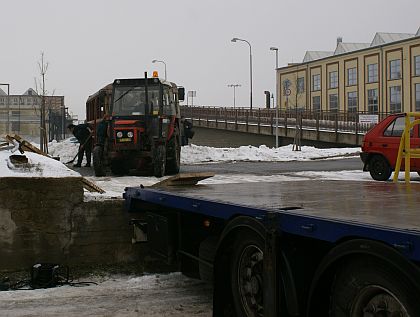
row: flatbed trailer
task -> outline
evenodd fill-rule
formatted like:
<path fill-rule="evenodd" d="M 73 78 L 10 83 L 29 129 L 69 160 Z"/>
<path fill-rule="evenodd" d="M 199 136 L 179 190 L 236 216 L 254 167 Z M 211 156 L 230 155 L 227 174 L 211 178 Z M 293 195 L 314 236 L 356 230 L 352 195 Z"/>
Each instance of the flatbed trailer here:
<path fill-rule="evenodd" d="M 137 219 L 133 221 L 143 240 L 149 243 L 151 248 L 171 262 L 177 261 L 183 274 L 214 282 L 213 315 L 220 316 L 420 316 L 420 184 L 403 184 L 349 181 L 298 180 L 285 182 L 203 185 L 159 189 L 139 187 L 125 188 L 126 211 L 133 213 Z"/>

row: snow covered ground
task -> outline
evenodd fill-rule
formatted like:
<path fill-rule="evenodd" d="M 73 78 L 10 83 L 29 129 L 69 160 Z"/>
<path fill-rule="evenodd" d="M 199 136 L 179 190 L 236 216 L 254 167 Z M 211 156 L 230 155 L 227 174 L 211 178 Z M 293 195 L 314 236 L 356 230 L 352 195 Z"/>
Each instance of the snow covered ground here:
<path fill-rule="evenodd" d="M 337 159 L 350 157 L 358 155 L 359 147 L 345 148 L 334 148 L 320 149 L 308 146 L 302 146 L 301 151 L 292 151 L 292 145 L 284 146 L 277 148 L 270 148 L 263 145 L 258 147 L 250 146 L 243 146 L 236 148 L 216 148 L 191 144 L 183 147 L 181 156 L 183 165 L 233 162 L 244 161 L 272 162 L 305 161 L 324 159 Z M 59 156 L 61 162 L 32 153 L 25 153 L 31 163 L 31 167 L 17 167 L 10 163 L 9 156 L 13 154 L 9 151 L 0 151 L 0 177 L 13 176 L 20 177 L 53 177 L 80 176 L 80 174 L 70 169 L 62 163 L 72 160 L 78 151 L 78 143 L 73 142 L 74 138 L 70 138 L 60 142 L 52 141 L 49 145 L 49 155 L 54 156 Z M 265 176 L 248 174 L 217 174 L 213 177 L 200 182 L 200 184 L 211 184 L 257 182 L 275 182 L 293 180 L 304 180 L 315 179 L 372 181 L 370 175 L 359 170 L 331 172 L 327 171 L 317 172 L 313 171 L 289 173 Z M 95 194 L 86 192 L 85 200 L 117 198 L 121 198 L 125 187 L 142 185 L 149 186 L 163 180 L 153 177 L 122 176 L 124 177 L 86 177 L 105 190 L 106 194 Z M 412 173 L 412 178 L 415 182 L 418 178 L 416 173 Z M 399 177 L 403 180 L 403 174 Z"/>
<path fill-rule="evenodd" d="M 113 316 L 136 317 L 144 316 L 157 317 L 165 316 L 178 317 L 192 316 L 199 317 L 212 317 L 212 293 L 210 285 L 197 280 L 187 278 L 179 273 L 171 273 L 169 274 L 157 274 L 140 276 L 112 275 L 105 278 L 92 277 L 83 280 L 95 282 L 99 285 L 77 287 L 65 286 L 47 289 L 11 291 L 0 292 L 0 316 L 15 317 L 48 317 L 53 316 L 78 317 L 82 316 L 97 317 L 109 317 Z"/>

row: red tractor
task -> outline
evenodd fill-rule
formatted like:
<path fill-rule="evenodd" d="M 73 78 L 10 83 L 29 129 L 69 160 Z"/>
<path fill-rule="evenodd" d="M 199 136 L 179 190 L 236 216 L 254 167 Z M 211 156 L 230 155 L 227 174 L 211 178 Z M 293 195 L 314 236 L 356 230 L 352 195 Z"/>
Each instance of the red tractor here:
<path fill-rule="evenodd" d="M 88 98 L 86 105 L 87 113 L 87 119 L 93 126 L 94 133 L 93 164 L 96 176 L 104 176 L 109 168 L 113 174 L 121 175 L 131 173 L 161 177 L 167 174 L 175 174 L 179 172 L 180 166 L 181 142 L 184 131 L 180 116 L 179 101 L 184 100 L 184 88 L 156 77 L 148 78 L 145 72 L 145 78 L 133 79 L 117 79 L 112 83 Z"/>

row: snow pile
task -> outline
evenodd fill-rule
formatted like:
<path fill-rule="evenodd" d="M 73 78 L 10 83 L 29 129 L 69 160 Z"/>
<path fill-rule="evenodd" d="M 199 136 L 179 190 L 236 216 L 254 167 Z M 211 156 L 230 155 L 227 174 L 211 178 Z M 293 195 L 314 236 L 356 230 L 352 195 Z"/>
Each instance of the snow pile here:
<path fill-rule="evenodd" d="M 19 152 L 12 153 L 11 151 L 0 151 L 0 177 L 52 177 L 56 178 L 63 177 L 80 177 L 80 174 L 68 168 L 62 163 L 54 159 L 31 152 L 25 152 L 24 155 L 28 158 L 28 163 L 18 164 L 12 162 L 10 158 L 11 155 L 20 155 Z"/>
<path fill-rule="evenodd" d="M 74 142 L 75 138 L 69 138 L 62 141 L 58 142 L 54 140 L 48 144 L 48 146 L 49 154 L 54 157 L 60 157 L 60 161 L 63 162 L 68 162 L 72 160 L 78 152 L 79 144 L 76 139 L 76 143 Z"/>
<path fill-rule="evenodd" d="M 238 148 L 216 148 L 191 144 L 187 146 L 182 146 L 181 161 L 182 164 L 195 164 L 213 162 L 249 161 L 260 161 L 269 162 L 275 161 L 279 162 L 284 161 L 307 161 L 315 159 L 319 159 L 333 157 L 339 157 L 357 155 L 359 151 L 360 147 L 350 148 L 338 148 L 320 149 L 309 146 L 302 146 L 300 151 L 292 151 L 293 144 L 276 148 L 270 148 L 264 145 L 258 147 L 250 146 L 242 146 Z"/>

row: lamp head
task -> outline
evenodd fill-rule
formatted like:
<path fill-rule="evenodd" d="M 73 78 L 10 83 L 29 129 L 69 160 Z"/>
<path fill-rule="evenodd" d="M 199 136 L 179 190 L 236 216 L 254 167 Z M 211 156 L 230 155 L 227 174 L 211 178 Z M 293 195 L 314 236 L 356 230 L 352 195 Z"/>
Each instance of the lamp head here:
<path fill-rule="evenodd" d="M 232 38 L 231 42 L 236 42 L 238 39 L 239 38 Z"/>
<path fill-rule="evenodd" d="M 152 61 L 152 63 L 156 63 L 158 61 L 156 59 Z"/>
<path fill-rule="evenodd" d="M 273 50 L 278 51 L 278 48 L 274 47 L 270 47 L 270 50 Z"/>

